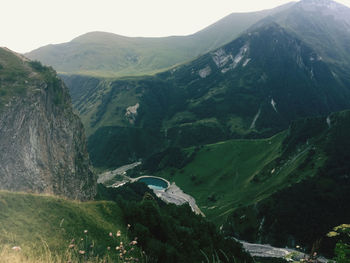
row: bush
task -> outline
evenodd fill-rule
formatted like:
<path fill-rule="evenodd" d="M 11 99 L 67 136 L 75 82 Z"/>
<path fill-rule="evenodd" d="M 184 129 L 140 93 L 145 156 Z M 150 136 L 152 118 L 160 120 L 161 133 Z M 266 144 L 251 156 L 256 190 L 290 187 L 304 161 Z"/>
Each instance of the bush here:
<path fill-rule="evenodd" d="M 206 260 L 205 255 L 210 258 L 215 257 L 217 262 L 253 262 L 248 253 L 243 252 L 242 247 L 239 243 L 231 239 L 226 239 L 216 230 L 215 226 L 204 218 L 193 213 L 188 205 L 178 206 L 171 204 L 166 204 L 156 197 L 151 190 L 141 183 L 135 183 L 116 188 L 109 188 L 99 187 L 99 198 L 107 197 L 111 200 L 118 202 L 123 211 L 125 222 L 131 225 L 130 230 L 131 236 L 138 237 L 139 244 L 143 250 L 152 262 L 165 262 L 169 263 L 188 262 L 201 262 Z"/>

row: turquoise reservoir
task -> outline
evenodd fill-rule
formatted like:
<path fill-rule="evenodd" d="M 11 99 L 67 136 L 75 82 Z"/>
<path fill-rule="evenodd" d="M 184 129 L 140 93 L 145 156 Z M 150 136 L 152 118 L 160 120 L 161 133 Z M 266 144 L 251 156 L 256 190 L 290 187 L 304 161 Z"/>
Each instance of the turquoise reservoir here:
<path fill-rule="evenodd" d="M 153 177 L 145 177 L 141 178 L 137 181 L 145 183 L 149 188 L 156 190 L 164 190 L 168 188 L 168 183 L 164 180 L 159 178 Z"/>

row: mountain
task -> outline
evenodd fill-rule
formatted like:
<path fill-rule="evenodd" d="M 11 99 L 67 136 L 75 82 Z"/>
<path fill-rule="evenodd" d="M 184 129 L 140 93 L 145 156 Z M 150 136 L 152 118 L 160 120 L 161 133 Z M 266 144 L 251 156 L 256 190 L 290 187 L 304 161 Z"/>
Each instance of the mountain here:
<path fill-rule="evenodd" d="M 350 220 L 349 205 L 350 176 L 349 156 L 350 110 L 325 116 L 302 119 L 292 123 L 289 129 L 270 138 L 253 140 L 232 140 L 190 148 L 169 150 L 151 157 L 143 165 L 143 173 L 164 177 L 172 181 L 195 198 L 200 208 L 208 218 L 220 226 L 225 235 L 254 242 L 266 243 L 280 247 L 300 245 L 308 251 L 320 240 L 317 250 L 332 256 L 334 245 L 325 236 L 333 226 Z"/>
<path fill-rule="evenodd" d="M 67 43 L 55 45 L 49 45 L 32 51 L 24 55 L 31 59 L 40 61 L 45 64 L 52 66 L 61 73 L 68 74 L 80 74 L 97 76 L 114 77 L 133 75 L 151 74 L 190 60 L 196 57 L 231 41 L 252 25 L 261 19 L 278 11 L 282 10 L 291 4 L 272 9 L 258 12 L 246 13 L 234 13 L 224 18 L 212 25 L 194 34 L 186 36 L 177 36 L 153 38 L 139 37 L 127 37 L 110 33 L 100 32 L 91 32 L 78 37 Z"/>
<path fill-rule="evenodd" d="M 123 78 L 113 81 L 104 80 L 88 77 L 63 77 L 71 91 L 74 105 L 81 117 L 89 137 L 88 144 L 91 157 L 95 166 L 113 167 L 148 156 L 167 147 L 177 146 L 182 147 L 212 143 L 233 138 L 249 138 L 270 136 L 287 128 L 293 120 L 304 117 L 322 115 L 349 107 L 349 90 L 342 80 L 334 76 L 330 67 L 316 52 L 293 34 L 274 22 L 265 23 L 243 35 L 230 43 L 191 62 L 153 76 L 143 77 Z"/>
<path fill-rule="evenodd" d="M 336 77 L 341 78 L 346 81 L 346 85 L 349 85 L 350 79 L 347 73 L 350 68 L 350 8 L 331 0 L 303 0 L 289 8 L 273 15 L 271 19 L 295 34 L 318 53 L 321 58 L 331 66 L 333 72 Z"/>
<path fill-rule="evenodd" d="M 1 189 L 20 191 L 42 192 L 65 196 L 70 198 L 84 200 L 93 198 L 96 192 L 96 178 L 91 169 L 89 157 L 87 151 L 83 125 L 78 117 L 73 112 L 69 93 L 66 87 L 51 68 L 44 67 L 38 62 L 33 62 L 20 55 L 0 47 L 0 143 L 2 150 L 0 154 L 0 181 Z"/>

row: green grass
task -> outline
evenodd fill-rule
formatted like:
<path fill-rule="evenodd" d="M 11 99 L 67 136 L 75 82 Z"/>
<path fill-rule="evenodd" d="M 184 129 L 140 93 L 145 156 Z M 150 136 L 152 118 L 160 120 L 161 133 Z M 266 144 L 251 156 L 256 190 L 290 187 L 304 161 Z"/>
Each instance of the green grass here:
<path fill-rule="evenodd" d="M 288 133 L 284 132 L 267 139 L 251 140 L 233 140 L 202 146 L 195 155 L 194 159 L 182 169 L 168 168 L 155 174 L 173 181 L 185 191 L 195 198 L 199 206 L 209 219 L 217 223 L 222 223 L 226 216 L 233 212 L 236 208 L 253 204 L 267 197 L 278 190 L 298 181 L 307 176 L 313 176 L 318 167 L 323 162 L 322 156 L 317 154 L 317 158 L 320 158 L 318 163 L 315 167 L 296 174 L 297 169 L 307 157 L 311 147 L 305 147 L 290 155 L 282 162 L 275 161 L 282 157 L 282 143 Z M 195 148 L 185 149 L 188 154 L 194 152 Z"/>
<path fill-rule="evenodd" d="M 3 48 L 0 48 L 0 104 L 0 108 L 4 106 L 13 96 L 22 95 L 26 92 L 26 87 L 28 83 L 27 79 L 30 72 L 30 68 L 26 62 L 21 59 L 13 53 Z"/>
<path fill-rule="evenodd" d="M 116 203 L 104 201 L 96 202 L 80 202 L 67 200 L 57 197 L 41 195 L 0 191 L 0 245 L 20 246 L 25 253 L 40 255 L 47 249 L 54 254 L 61 254 L 65 253 L 72 239 L 75 239 L 77 243 L 81 238 L 85 239 L 94 240 L 96 251 L 99 251 L 103 256 L 107 251 L 107 246 L 113 245 L 109 232 L 115 233 L 119 230 L 125 233 L 126 224 L 123 220 L 122 213 L 120 209 Z M 88 234 L 84 234 L 84 230 L 88 230 Z"/>
<path fill-rule="evenodd" d="M 0 48 L 0 109 L 7 106 L 8 103 L 14 98 L 25 97 L 28 92 L 40 92 L 40 88 L 44 87 L 43 83 L 45 82 L 47 88 L 52 92 L 53 98 L 53 102 L 57 105 L 66 105 L 68 100 L 66 91 L 62 87 L 62 82 L 57 78 L 56 73 L 52 68 L 42 66 L 40 62 L 36 61 L 30 61 L 21 55 L 15 53 L 5 48 Z"/>

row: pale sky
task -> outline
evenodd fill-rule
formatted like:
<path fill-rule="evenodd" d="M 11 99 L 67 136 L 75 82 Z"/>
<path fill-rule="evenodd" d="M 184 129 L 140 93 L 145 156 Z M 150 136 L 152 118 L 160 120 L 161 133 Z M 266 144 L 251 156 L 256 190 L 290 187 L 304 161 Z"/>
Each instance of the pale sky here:
<path fill-rule="evenodd" d="M 5 46 L 17 52 L 27 52 L 44 45 L 67 42 L 82 34 L 93 31 L 105 31 L 127 36 L 135 36 L 154 37 L 174 35 L 186 35 L 194 33 L 215 22 L 227 15 L 234 12 L 249 12 L 272 8 L 291 1 L 287 0 L 1 0 L 0 21 L 0 46 Z M 350 0 L 337 0 L 337 1 L 350 7 Z"/>

